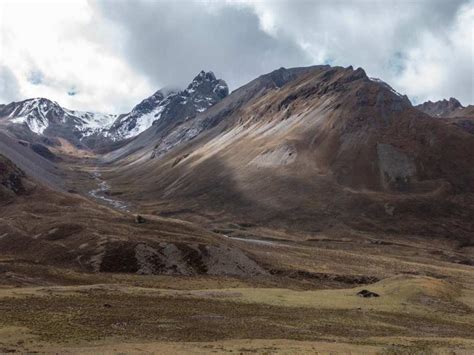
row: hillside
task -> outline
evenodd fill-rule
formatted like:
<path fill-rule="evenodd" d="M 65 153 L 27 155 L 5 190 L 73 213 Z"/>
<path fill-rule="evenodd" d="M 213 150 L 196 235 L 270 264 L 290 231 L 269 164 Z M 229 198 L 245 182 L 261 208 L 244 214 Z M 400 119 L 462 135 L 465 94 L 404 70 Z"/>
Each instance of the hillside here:
<path fill-rule="evenodd" d="M 462 129 L 439 122 L 413 108 L 407 98 L 395 92 L 385 83 L 369 79 L 362 69 L 321 67 L 301 69 L 281 69 L 259 78 L 239 89 L 201 115 L 180 125 L 160 137 L 150 130 L 126 146 L 105 156 L 109 173 L 105 175 L 112 183 L 115 191 L 150 213 L 192 219 L 211 225 L 233 221 L 309 231 L 324 231 L 349 228 L 405 234 L 435 235 L 464 240 L 472 236 L 474 170 L 474 138 Z"/>

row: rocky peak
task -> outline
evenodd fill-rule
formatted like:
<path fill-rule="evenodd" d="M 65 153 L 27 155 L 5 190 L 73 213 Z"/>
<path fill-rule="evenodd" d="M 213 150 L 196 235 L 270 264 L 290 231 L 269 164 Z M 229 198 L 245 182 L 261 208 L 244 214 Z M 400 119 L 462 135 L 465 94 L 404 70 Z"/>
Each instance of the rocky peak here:
<path fill-rule="evenodd" d="M 136 106 L 130 113 L 120 116 L 108 132 L 108 136 L 115 140 L 130 138 L 139 134 L 153 125 L 160 121 L 160 126 L 166 126 L 172 122 L 176 123 L 187 119 L 193 117 L 209 108 L 227 96 L 229 92 L 228 87 L 225 81 L 216 78 L 213 72 L 209 72 L 201 71 L 184 90 L 177 92 L 172 91 L 165 93 L 164 90 L 160 90 Z"/>
<path fill-rule="evenodd" d="M 26 124 L 31 131 L 37 134 L 42 134 L 48 126 L 52 123 L 64 122 L 65 119 L 68 115 L 60 105 L 48 99 L 42 98 L 32 98 L 34 99 L 29 99 L 19 102 L 13 102 L 0 109 L 0 117 L 7 117 L 11 123 L 22 124 Z"/>
<path fill-rule="evenodd" d="M 195 96 L 199 95 L 208 97 L 215 96 L 221 99 L 227 96 L 229 92 L 228 86 L 225 81 L 221 79 L 217 79 L 212 71 L 206 72 L 202 70 L 193 80 L 184 91 L 183 93 L 191 96 Z"/>
<path fill-rule="evenodd" d="M 457 110 L 464 108 L 461 103 L 456 99 L 452 97 L 448 100 L 445 99 L 434 102 L 430 101 L 425 102 L 422 104 L 416 106 L 416 108 L 425 113 L 431 116 L 435 117 L 439 117 L 448 116 Z"/>
<path fill-rule="evenodd" d="M 132 109 L 132 113 L 146 114 L 150 112 L 154 109 L 162 102 L 165 97 L 165 95 L 162 90 L 159 90 L 156 92 L 151 96 L 145 99 L 137 105 Z"/>
<path fill-rule="evenodd" d="M 0 113 L 0 117 L 4 117 L 6 116 L 14 118 L 15 117 L 27 117 L 32 115 L 39 116 L 43 118 L 49 118 L 53 119 L 56 118 L 64 113 L 64 110 L 57 103 L 45 98 L 32 98 L 34 99 L 29 99 L 19 102 L 13 102 L 9 104 L 2 107 Z"/>

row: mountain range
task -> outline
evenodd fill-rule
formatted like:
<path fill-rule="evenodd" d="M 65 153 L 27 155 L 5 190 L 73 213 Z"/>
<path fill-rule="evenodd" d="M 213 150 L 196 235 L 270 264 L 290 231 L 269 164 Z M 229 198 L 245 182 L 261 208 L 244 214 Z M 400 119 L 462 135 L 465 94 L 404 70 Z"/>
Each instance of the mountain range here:
<path fill-rule="evenodd" d="M 91 329 L 118 337 L 133 333 L 138 340 L 189 334 L 189 341 L 201 341 L 204 333 L 213 341 L 229 334 L 246 339 L 263 329 L 262 338 L 280 339 L 290 333 L 295 339 L 312 340 L 317 336 L 368 338 L 378 336 L 390 345 L 394 336 L 445 339 L 458 342 L 472 334 L 472 283 L 474 256 L 474 106 L 463 107 L 455 98 L 413 106 L 409 99 L 379 79 L 369 77 L 362 68 L 319 65 L 301 68 L 281 68 L 260 76 L 230 93 L 226 83 L 211 72 L 201 71 L 184 90 L 161 89 L 139 103 L 128 113 L 116 115 L 71 110 L 43 97 L 0 105 L 0 284 L 19 287 L 18 292 L 39 292 L 43 301 L 17 308 L 40 311 L 54 304 L 54 322 L 64 323 L 64 329 Z M 49 318 L 39 318 L 36 332 L 47 339 Z M 9 317 L 18 325 L 32 325 L 16 313 Z M 229 330 L 236 315 L 246 320 Z M 291 318 L 298 330 L 305 324 L 305 332 L 292 332 Z M 21 294 L 14 293 L 11 303 Z M 12 309 L 2 303 L 0 309 Z"/>
<path fill-rule="evenodd" d="M 471 107 L 465 108 L 454 99 L 414 107 L 406 96 L 399 94 L 383 81 L 367 77 L 363 69 L 322 66 L 303 68 L 279 69 L 258 78 L 229 94 L 227 85 L 211 72 L 201 71 L 184 91 L 160 90 L 134 107 L 130 113 L 117 116 L 68 110 L 47 99 L 33 99 L 5 105 L 0 108 L 4 154 L 29 175 L 56 189 L 78 191 L 81 179 L 63 177 L 71 173 L 61 168 L 62 162 L 81 158 L 86 167 L 91 160 L 112 189 L 97 192 L 116 195 L 142 213 L 176 217 L 194 222 L 212 229 L 217 219 L 221 223 L 242 220 L 252 224 L 309 231 L 348 229 L 417 234 L 448 235 L 457 240 L 464 240 L 472 235 L 470 217 L 474 212 L 471 197 L 474 190 L 474 146 Z M 99 195 L 99 202 L 110 203 L 112 199 Z M 16 150 L 9 148 L 16 139 L 20 143 Z"/>
<path fill-rule="evenodd" d="M 129 139 L 141 133 L 160 120 L 168 122 L 170 118 L 177 119 L 188 119 L 203 111 L 228 95 L 228 87 L 224 81 L 216 79 L 213 73 L 201 71 L 193 80 L 186 89 L 181 91 L 159 90 L 151 96 L 145 99 L 134 107 L 131 112 L 119 115 L 90 112 L 76 111 L 64 108 L 57 103 L 45 98 L 35 98 L 0 106 L 0 116 L 6 124 L 13 125 L 12 129 L 18 135 L 27 137 L 32 135 L 55 138 L 64 138 L 79 147 L 86 148 L 96 148 L 95 144 L 111 142 Z M 27 128 L 26 131 L 21 132 L 21 128 Z"/>

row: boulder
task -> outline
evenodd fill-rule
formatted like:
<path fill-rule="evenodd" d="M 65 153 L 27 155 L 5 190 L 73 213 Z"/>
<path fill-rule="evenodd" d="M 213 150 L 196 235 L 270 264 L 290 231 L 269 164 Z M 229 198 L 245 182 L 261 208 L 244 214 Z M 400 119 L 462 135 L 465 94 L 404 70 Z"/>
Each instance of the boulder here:
<path fill-rule="evenodd" d="M 374 292 L 364 289 L 357 293 L 358 296 L 361 297 L 365 298 L 380 297 L 380 295 Z"/>

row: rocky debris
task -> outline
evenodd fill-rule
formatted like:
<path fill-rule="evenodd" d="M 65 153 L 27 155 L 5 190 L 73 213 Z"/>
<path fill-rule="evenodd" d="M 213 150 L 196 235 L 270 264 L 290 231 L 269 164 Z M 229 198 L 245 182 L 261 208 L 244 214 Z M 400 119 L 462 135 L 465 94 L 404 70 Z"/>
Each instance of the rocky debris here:
<path fill-rule="evenodd" d="M 442 117 L 449 116 L 458 110 L 463 108 L 462 104 L 456 99 L 451 97 L 449 100 L 443 99 L 445 100 L 440 100 L 435 102 L 429 101 L 425 102 L 422 104 L 415 106 L 417 109 L 433 117 Z"/>
<path fill-rule="evenodd" d="M 367 298 L 380 297 L 380 295 L 374 292 L 364 289 L 357 293 L 358 296 L 360 297 Z"/>
<path fill-rule="evenodd" d="M 393 188 L 397 190 L 402 190 L 406 189 L 416 174 L 416 167 L 413 159 L 390 144 L 382 144 L 378 143 L 377 148 L 378 162 L 382 181 L 382 185 L 386 188 Z"/>
<path fill-rule="evenodd" d="M 296 150 L 294 146 L 290 144 L 286 144 L 264 152 L 253 159 L 249 164 L 255 165 L 261 167 L 271 167 L 288 165 L 294 162 L 297 156 Z"/>
<path fill-rule="evenodd" d="M 200 244 L 191 244 L 162 242 L 157 244 L 122 242 L 117 242 L 107 246 L 100 262 L 100 272 L 118 272 L 133 273 L 149 275 L 153 274 L 176 275 L 223 275 L 246 276 L 264 275 L 268 273 L 239 249 L 222 245 L 217 246 Z"/>
<path fill-rule="evenodd" d="M 140 215 L 136 215 L 135 218 L 135 223 L 140 224 L 145 223 L 146 221 L 146 219 Z"/>

